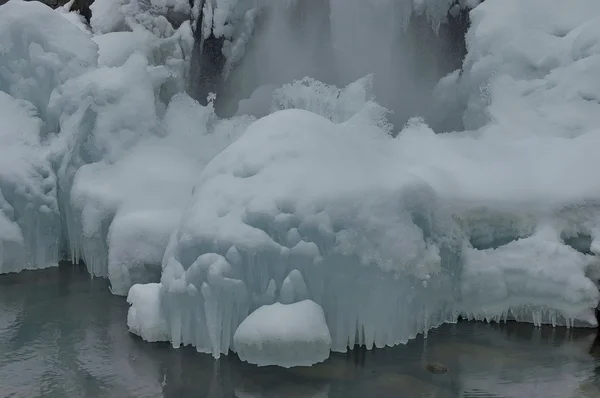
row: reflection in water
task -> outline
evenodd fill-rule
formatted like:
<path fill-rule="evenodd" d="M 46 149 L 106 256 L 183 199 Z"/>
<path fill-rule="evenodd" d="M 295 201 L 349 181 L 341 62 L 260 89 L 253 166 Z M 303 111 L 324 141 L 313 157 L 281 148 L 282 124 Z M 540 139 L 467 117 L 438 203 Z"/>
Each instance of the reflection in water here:
<path fill-rule="evenodd" d="M 559 398 L 600 397 L 600 341 L 591 330 L 540 329 L 518 324 L 490 325 L 479 323 L 462 323 L 445 326 L 430 333 L 427 339 L 419 338 L 405 346 L 369 351 L 359 348 L 347 354 L 334 354 L 327 362 L 308 368 L 281 369 L 272 367 L 260 368 L 240 362 L 234 354 L 218 361 L 189 348 L 174 350 L 167 344 L 149 344 L 128 333 L 125 323 L 127 310 L 125 300 L 111 295 L 104 280 L 90 279 L 82 267 L 64 265 L 55 269 L 0 276 L 0 397 L 208 397 L 266 398 L 409 397 L 555 397 Z"/>

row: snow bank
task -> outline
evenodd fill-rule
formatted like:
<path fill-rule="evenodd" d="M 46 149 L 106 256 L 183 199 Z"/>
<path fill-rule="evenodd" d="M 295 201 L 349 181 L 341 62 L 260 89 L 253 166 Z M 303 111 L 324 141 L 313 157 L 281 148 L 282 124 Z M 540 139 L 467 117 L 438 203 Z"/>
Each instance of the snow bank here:
<path fill-rule="evenodd" d="M 329 357 L 331 345 L 331 338 L 322 309 L 319 305 L 309 300 L 286 305 L 278 303 L 260 307 L 246 318 L 239 326 L 233 337 L 235 349 L 241 360 L 261 366 L 275 365 L 284 367 L 309 366 L 323 361 Z"/>

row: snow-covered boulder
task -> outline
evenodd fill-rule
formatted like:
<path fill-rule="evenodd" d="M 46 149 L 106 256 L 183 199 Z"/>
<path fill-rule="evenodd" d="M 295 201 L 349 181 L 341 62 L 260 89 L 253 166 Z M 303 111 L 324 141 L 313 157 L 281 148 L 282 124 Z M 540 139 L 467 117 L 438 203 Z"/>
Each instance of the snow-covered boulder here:
<path fill-rule="evenodd" d="M 275 365 L 284 367 L 309 366 L 323 361 L 329 357 L 331 346 L 331 338 L 322 309 L 319 305 L 310 300 L 306 300 L 291 304 L 276 303 L 258 308 L 252 313 L 240 324 L 233 337 L 235 349 L 241 360 L 261 366 Z"/>

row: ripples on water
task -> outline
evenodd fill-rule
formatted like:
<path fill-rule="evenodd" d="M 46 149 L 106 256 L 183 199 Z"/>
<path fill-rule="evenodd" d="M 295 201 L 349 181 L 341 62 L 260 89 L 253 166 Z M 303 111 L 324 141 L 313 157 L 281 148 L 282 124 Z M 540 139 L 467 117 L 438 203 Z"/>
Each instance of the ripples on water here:
<path fill-rule="evenodd" d="M 218 362 L 189 348 L 174 350 L 167 344 L 149 344 L 128 333 L 126 325 L 127 304 L 124 299 L 111 295 L 104 280 L 90 278 L 82 267 L 61 264 L 60 268 L 0 276 L 0 397 L 208 397 L 268 398 L 439 397 L 500 397 L 555 398 L 600 397 L 600 344 L 594 349 L 595 331 L 540 328 L 517 324 L 491 325 L 480 323 L 463 323 L 448 325 L 430 333 L 428 339 L 419 338 L 406 346 L 370 351 L 359 349 L 345 355 L 335 354 L 327 362 L 313 367 L 292 369 L 260 368 L 241 363 L 233 354 Z M 434 373 L 426 369 L 432 364 L 441 364 L 449 370 L 445 374 Z"/>

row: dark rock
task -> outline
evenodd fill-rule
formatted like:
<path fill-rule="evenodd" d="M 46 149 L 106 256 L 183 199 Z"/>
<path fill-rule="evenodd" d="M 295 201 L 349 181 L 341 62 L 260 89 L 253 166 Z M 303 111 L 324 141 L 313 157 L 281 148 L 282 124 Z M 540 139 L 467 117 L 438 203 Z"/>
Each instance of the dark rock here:
<path fill-rule="evenodd" d="M 432 363 L 431 364 L 427 364 L 425 368 L 430 372 L 436 374 L 444 374 L 448 372 L 448 368 L 445 366 L 440 364 Z"/>

